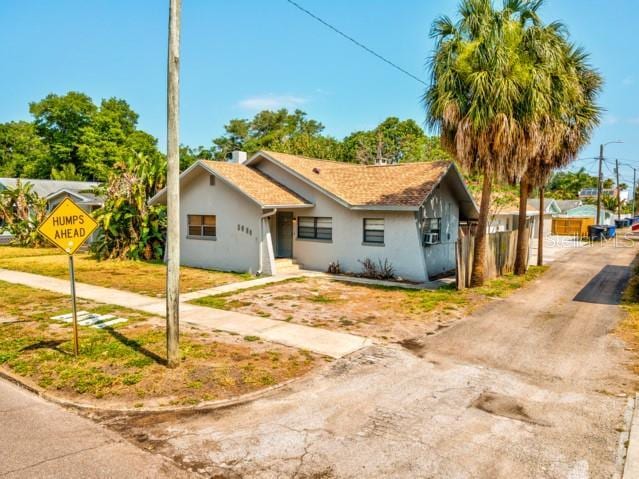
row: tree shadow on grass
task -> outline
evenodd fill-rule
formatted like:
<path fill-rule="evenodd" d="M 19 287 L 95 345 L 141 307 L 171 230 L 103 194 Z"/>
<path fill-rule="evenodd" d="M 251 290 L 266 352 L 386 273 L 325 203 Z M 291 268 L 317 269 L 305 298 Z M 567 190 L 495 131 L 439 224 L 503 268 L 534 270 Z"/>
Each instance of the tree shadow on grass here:
<path fill-rule="evenodd" d="M 115 339 L 120 342 L 124 345 L 131 348 L 137 352 L 143 355 L 157 363 L 166 367 L 167 363 L 166 359 L 142 346 L 139 342 L 133 339 L 128 338 L 122 334 L 118 331 L 110 327 L 102 329 L 107 332 Z"/>
<path fill-rule="evenodd" d="M 32 351 L 42 349 L 50 349 L 67 356 L 71 354 L 70 353 L 59 348 L 60 345 L 66 342 L 66 340 L 43 340 L 32 344 L 28 346 L 23 347 L 20 351 Z"/>

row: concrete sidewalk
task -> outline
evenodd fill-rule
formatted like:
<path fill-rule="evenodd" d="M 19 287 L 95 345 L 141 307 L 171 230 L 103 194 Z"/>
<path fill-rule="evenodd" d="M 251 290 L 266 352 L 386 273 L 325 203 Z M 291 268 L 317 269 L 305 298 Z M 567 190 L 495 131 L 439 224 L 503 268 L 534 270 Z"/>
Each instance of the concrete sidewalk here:
<path fill-rule="evenodd" d="M 7 479 L 32 478 L 69 478 L 98 479 L 131 477 L 154 479 L 187 479 L 201 476 L 181 470 L 167 459 L 139 449 L 118 435 L 93 422 L 46 401 L 8 382 L 0 380 L 0 460 L 0 476 Z"/>
<path fill-rule="evenodd" d="M 207 307 L 180 303 L 180 318 L 182 322 L 210 329 L 217 329 L 244 335 L 255 335 L 265 340 L 311 351 L 338 359 L 373 343 L 370 339 L 359 336 L 300 325 L 229 311 L 219 310 Z M 116 305 L 149 313 L 161 317 L 165 316 L 166 307 L 164 298 L 153 298 L 133 293 L 76 282 L 76 296 L 102 303 Z M 66 295 L 70 294 L 70 282 L 65 280 L 23 272 L 0 269 L 0 280 L 46 290 Z"/>

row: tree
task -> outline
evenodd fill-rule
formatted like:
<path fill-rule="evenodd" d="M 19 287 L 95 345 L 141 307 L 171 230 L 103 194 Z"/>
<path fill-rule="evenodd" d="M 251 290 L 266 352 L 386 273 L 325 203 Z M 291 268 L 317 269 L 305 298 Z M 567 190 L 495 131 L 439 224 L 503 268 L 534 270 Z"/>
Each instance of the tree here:
<path fill-rule="evenodd" d="M 0 175 L 6 177 L 41 177 L 41 172 L 49 169 L 49 148 L 37 134 L 34 124 L 24 121 L 17 121 L 0 124 Z"/>
<path fill-rule="evenodd" d="M 252 120 L 242 119 L 232 119 L 225 127 L 226 134 L 214 139 L 215 157 L 219 160 L 224 160 L 233 150 L 244 150 L 251 154 L 263 149 L 295 154 L 316 155 L 326 159 L 338 159 L 339 147 L 337 140 L 321 135 L 324 126 L 315 120 L 308 119 L 306 113 L 298 109 L 291 113 L 286 109 L 282 109 L 275 111 L 265 110 L 257 113 Z"/>
<path fill-rule="evenodd" d="M 77 147 L 77 155 L 80 162 L 78 168 L 85 176 L 100 180 L 106 180 L 114 164 L 136 153 L 148 156 L 161 155 L 157 148 L 157 140 L 149 134 L 137 129 L 138 114 L 134 112 L 125 100 L 114 98 L 102 100 L 100 106 L 94 113 L 89 123 L 82 128 Z"/>
<path fill-rule="evenodd" d="M 166 162 L 162 157 L 154 156 L 150 157 L 137 153 L 115 164 L 107 182 L 96 191 L 105 198 L 104 205 L 93 214 L 99 227 L 97 237 L 90 247 L 93 254 L 100 259 L 122 258 L 152 260 L 161 260 L 164 256 L 166 232 L 166 207 L 159 205 L 148 206 L 148 199 L 165 186 Z"/>
<path fill-rule="evenodd" d="M 97 109 L 90 97 L 82 93 L 72 91 L 62 96 L 51 94 L 38 102 L 30 103 L 29 108 L 30 112 L 34 117 L 34 125 L 37 133 L 45 144 L 49 145 L 50 153 L 50 166 L 56 166 L 66 163 L 71 163 L 80 168 L 80 159 L 78 155 L 78 150 L 83 133 L 83 129 L 90 124 Z"/>
<path fill-rule="evenodd" d="M 85 179 L 82 175 L 77 172 L 74 164 L 68 163 L 63 165 L 59 170 L 57 168 L 53 167 L 51 171 L 51 179 L 56 180 L 77 181 L 81 181 Z"/>
<path fill-rule="evenodd" d="M 540 187 L 541 193 L 540 210 L 543 211 L 543 188 L 553 170 L 566 165 L 576 158 L 579 151 L 589 140 L 593 130 L 599 123 L 602 109 L 595 103 L 603 83 L 601 76 L 587 62 L 588 56 L 580 49 L 561 38 L 562 51 L 560 56 L 562 73 L 557 76 L 565 81 L 561 83 L 554 82 L 551 100 L 554 114 L 550 123 L 552 125 L 546 147 L 538 158 L 531 175 L 536 185 Z M 540 222 L 538 238 L 538 265 L 543 265 L 543 222 Z M 517 252 L 522 256 L 528 252 Z"/>
<path fill-rule="evenodd" d="M 559 199 L 573 199 L 577 198 L 580 190 L 587 188 L 597 188 L 597 177 L 589 174 L 584 167 L 575 172 L 567 171 L 559 171 L 553 174 L 549 180 L 547 188 L 552 197 Z"/>
<path fill-rule="evenodd" d="M 525 167 L 525 157 L 520 146 L 526 140 L 520 121 L 519 109 L 527 78 L 526 61 L 519 46 L 521 41 L 521 29 L 519 19 L 515 17 L 508 1 L 502 10 L 495 9 L 490 0 L 462 0 L 458 9 L 459 19 L 455 24 L 449 17 L 441 17 L 433 23 L 431 34 L 436 40 L 436 50 L 429 62 L 431 80 L 424 97 L 427 119 L 430 126 L 439 130 L 442 144 L 470 172 L 483 174 L 483 180 L 479 220 L 476 232 L 471 286 L 483 285 L 486 248 L 486 234 L 493 181 L 520 177 Z"/>
<path fill-rule="evenodd" d="M 343 139 L 342 160 L 368 164 L 373 164 L 382 162 L 391 163 L 429 161 L 445 158 L 449 155 L 442 150 L 436 138 L 428 137 L 420 126 L 413 119 L 401 120 L 395 117 L 389 117 L 372 130 L 355 132 Z"/>

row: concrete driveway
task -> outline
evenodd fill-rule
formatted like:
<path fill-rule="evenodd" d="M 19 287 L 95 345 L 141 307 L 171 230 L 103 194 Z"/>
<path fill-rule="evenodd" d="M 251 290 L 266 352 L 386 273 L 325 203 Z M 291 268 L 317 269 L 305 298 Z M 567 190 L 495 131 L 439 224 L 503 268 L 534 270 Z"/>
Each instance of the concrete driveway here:
<path fill-rule="evenodd" d="M 500 478 L 613 478 L 619 473 L 619 433 L 624 427 L 628 404 L 625 394 L 636 386 L 626 366 L 630 358 L 622 343 L 611 334 L 622 313 L 617 303 L 636 252 L 636 248 L 584 247 L 561 256 L 542 279 L 502 301 L 495 301 L 436 336 L 416 339 L 405 346 L 373 346 L 335 361 L 315 375 L 275 395 L 244 406 L 207 414 L 175 416 L 169 414 L 140 418 L 111 417 L 107 422 L 114 428 L 190 468 L 215 477 L 240 478 Z"/>

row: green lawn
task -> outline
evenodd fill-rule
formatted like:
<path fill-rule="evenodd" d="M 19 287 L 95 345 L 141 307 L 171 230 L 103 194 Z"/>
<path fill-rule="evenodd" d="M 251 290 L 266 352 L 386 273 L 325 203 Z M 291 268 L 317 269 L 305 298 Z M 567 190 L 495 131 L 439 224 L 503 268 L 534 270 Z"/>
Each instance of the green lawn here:
<path fill-rule="evenodd" d="M 166 267 L 164 263 L 126 260 L 97 260 L 85 253 L 75 255 L 75 264 L 76 280 L 80 282 L 119 289 L 154 296 L 163 296 L 165 291 Z M 15 270 L 66 279 L 69 274 L 67 254 L 55 254 L 56 250 L 43 249 L 18 248 L 10 246 L 0 246 L 0 268 Z M 181 267 L 181 292 L 189 292 L 214 287 L 219 285 L 251 279 L 251 275 L 192 268 Z"/>
<path fill-rule="evenodd" d="M 203 401 L 225 398 L 259 389 L 303 374 L 313 367 L 317 356 L 296 349 L 265 343 L 252 336 L 244 338 L 219 332 L 200 332 L 183 328 L 180 339 L 181 363 L 175 370 L 164 367 L 165 349 L 164 323 L 147 315 L 115 306 L 97 304 L 79 299 L 79 309 L 103 314 L 110 313 L 130 320 L 103 330 L 79 326 L 80 354 L 77 358 L 72 355 L 72 328 L 70 324 L 49 319 L 55 315 L 69 312 L 69 300 L 67 296 L 0 281 L 0 366 L 62 397 L 110 400 L 128 405 L 193 404 Z"/>

